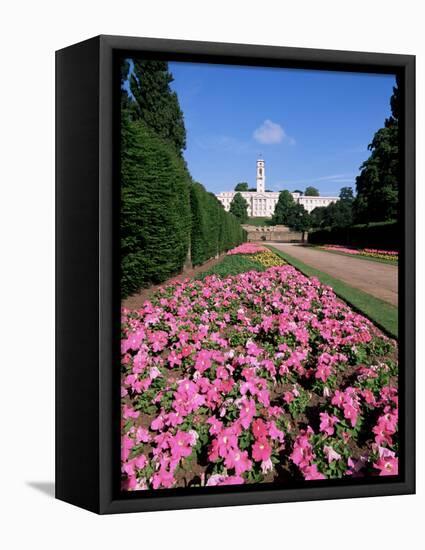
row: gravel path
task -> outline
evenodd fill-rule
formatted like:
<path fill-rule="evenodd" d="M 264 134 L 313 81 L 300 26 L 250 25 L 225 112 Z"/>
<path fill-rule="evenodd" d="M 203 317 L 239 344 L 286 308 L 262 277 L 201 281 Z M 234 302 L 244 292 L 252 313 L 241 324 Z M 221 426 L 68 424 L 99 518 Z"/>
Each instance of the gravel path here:
<path fill-rule="evenodd" d="M 336 278 L 354 287 L 396 306 L 398 303 L 398 266 L 340 255 L 304 246 L 278 243 L 270 243 L 276 248 L 310 266 Z"/>

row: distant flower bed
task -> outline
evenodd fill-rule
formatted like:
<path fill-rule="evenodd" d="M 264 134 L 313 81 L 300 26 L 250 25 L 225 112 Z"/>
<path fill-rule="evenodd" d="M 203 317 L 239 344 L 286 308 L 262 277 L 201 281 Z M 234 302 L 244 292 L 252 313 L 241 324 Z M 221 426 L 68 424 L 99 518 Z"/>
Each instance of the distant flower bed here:
<path fill-rule="evenodd" d="M 228 255 L 249 255 L 251 260 L 257 262 L 261 265 L 266 268 L 271 267 L 285 265 L 286 263 L 281 257 L 264 246 L 253 243 L 245 243 L 227 252 Z"/>
<path fill-rule="evenodd" d="M 358 255 L 375 258 L 387 260 L 397 262 L 399 253 L 396 251 L 392 251 L 376 249 L 367 248 L 361 249 L 350 248 L 338 245 L 325 245 L 318 247 L 325 250 L 334 251 L 341 253 L 353 255 Z"/>
<path fill-rule="evenodd" d="M 183 281 L 162 289 L 138 311 L 123 310 L 121 350 L 122 442 L 121 454 L 122 484 L 124 490 L 133 490 L 254 483 L 303 479 L 308 480 L 362 476 L 395 475 L 398 470 L 397 350 L 395 342 L 387 338 L 368 320 L 337 299 L 331 288 L 322 285 L 317 279 L 306 277 L 289 265 L 222 278 L 212 275 L 203 280 Z"/>
<path fill-rule="evenodd" d="M 232 249 L 227 252 L 228 255 L 245 254 L 251 255 L 256 253 L 268 251 L 268 249 L 264 246 L 253 243 L 244 243 Z"/>
<path fill-rule="evenodd" d="M 279 266 L 287 264 L 282 258 L 267 248 L 264 252 L 258 252 L 252 255 L 252 260 L 253 260 L 259 263 L 264 267 L 268 268 L 269 267 L 274 267 Z"/>

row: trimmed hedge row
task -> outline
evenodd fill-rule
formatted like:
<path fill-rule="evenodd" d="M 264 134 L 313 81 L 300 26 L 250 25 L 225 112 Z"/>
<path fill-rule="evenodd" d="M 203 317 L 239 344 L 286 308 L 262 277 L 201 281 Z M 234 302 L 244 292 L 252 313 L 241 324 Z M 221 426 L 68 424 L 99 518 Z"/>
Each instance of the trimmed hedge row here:
<path fill-rule="evenodd" d="M 123 120 L 122 131 L 121 174 L 121 285 L 122 295 L 126 296 L 149 284 L 162 282 L 182 268 L 187 256 L 190 240 L 190 230 L 191 222 L 189 198 L 189 189 L 190 181 L 183 161 L 162 139 L 157 137 L 140 121 L 132 122 Z"/>
<path fill-rule="evenodd" d="M 231 214 L 225 212 L 221 204 L 214 194 L 207 192 L 201 184 L 193 182 L 190 189 L 192 223 L 191 240 L 191 260 L 193 265 L 199 265 L 223 251 L 226 251 L 246 240 L 246 233 L 242 228 L 238 220 Z"/>
<path fill-rule="evenodd" d="M 216 197 L 197 183 L 193 183 L 184 161 L 166 141 L 156 135 L 141 121 L 131 121 L 123 116 L 122 127 L 121 168 L 121 214 L 120 219 L 121 241 L 121 294 L 124 298 L 151 284 L 157 284 L 182 271 L 184 265 L 190 258 L 194 265 L 198 265 L 221 252 L 229 249 L 246 240 L 246 233 L 233 215 L 226 213 Z"/>
<path fill-rule="evenodd" d="M 400 244 L 400 227 L 398 221 L 391 221 L 389 222 L 380 222 L 368 224 L 356 225 L 344 228 L 323 229 L 311 232 L 308 236 L 308 242 L 312 244 L 338 244 L 348 246 L 363 248 L 367 247 L 384 249 L 399 250 Z"/>

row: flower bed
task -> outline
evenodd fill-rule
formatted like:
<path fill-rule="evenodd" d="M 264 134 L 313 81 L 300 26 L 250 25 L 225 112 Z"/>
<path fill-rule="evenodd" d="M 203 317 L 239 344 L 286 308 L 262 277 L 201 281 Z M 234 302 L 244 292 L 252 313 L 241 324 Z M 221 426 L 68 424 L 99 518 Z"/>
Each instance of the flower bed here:
<path fill-rule="evenodd" d="M 280 266 L 287 263 L 278 255 L 266 247 L 253 243 L 245 243 L 235 248 L 230 250 L 227 254 L 232 256 L 237 255 L 250 256 L 250 259 L 258 263 L 262 266 L 267 268 L 269 267 Z"/>
<path fill-rule="evenodd" d="M 354 312 L 316 279 L 305 277 L 292 267 L 285 265 L 261 272 L 253 271 L 226 278 L 211 276 L 202 281 L 186 281 L 161 289 L 153 300 L 137 311 L 122 310 L 122 487 L 126 490 L 271 482 L 287 483 L 293 480 L 306 480 L 355 476 L 393 475 L 397 473 L 397 368 L 395 343 L 387 338 L 368 320 Z"/>
<path fill-rule="evenodd" d="M 257 262 L 266 268 L 270 267 L 274 267 L 279 266 L 287 264 L 282 258 L 270 250 L 267 249 L 263 252 L 258 252 L 252 255 L 251 257 L 253 261 Z"/>
<path fill-rule="evenodd" d="M 374 249 L 367 248 L 361 249 L 350 248 L 338 245 L 324 245 L 319 247 L 320 248 L 325 250 L 347 254 L 352 255 L 357 255 L 374 258 L 386 260 L 393 262 L 398 262 L 398 251 L 393 251 Z"/>
<path fill-rule="evenodd" d="M 228 255 L 245 254 L 251 255 L 254 254 L 267 251 L 269 250 L 264 246 L 253 243 L 244 243 L 232 249 L 227 252 Z"/>

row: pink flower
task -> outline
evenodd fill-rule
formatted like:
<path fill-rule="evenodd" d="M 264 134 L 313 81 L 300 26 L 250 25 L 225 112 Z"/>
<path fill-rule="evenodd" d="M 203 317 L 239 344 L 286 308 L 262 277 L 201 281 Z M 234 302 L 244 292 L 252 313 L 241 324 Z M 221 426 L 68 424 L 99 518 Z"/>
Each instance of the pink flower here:
<path fill-rule="evenodd" d="M 283 397 L 286 403 L 291 403 L 294 399 L 295 398 L 292 392 L 290 391 L 285 391 Z"/>
<path fill-rule="evenodd" d="M 122 438 L 121 443 L 121 458 L 123 462 L 127 461 L 129 455 L 134 445 L 134 440 L 126 435 L 125 434 Z"/>
<path fill-rule="evenodd" d="M 229 476 L 221 474 L 215 474 L 211 475 L 206 484 L 208 486 L 230 485 L 243 484 L 245 480 L 240 476 Z"/>
<path fill-rule="evenodd" d="M 276 425 L 274 421 L 270 421 L 269 426 L 269 435 L 273 440 L 277 440 L 281 443 L 285 442 L 284 441 L 284 435 L 283 431 L 279 430 Z"/>
<path fill-rule="evenodd" d="M 253 399 L 243 399 L 240 404 L 240 421 L 243 428 L 247 429 L 250 425 L 253 418 L 256 412 L 256 408 L 255 403 Z"/>
<path fill-rule="evenodd" d="M 197 355 L 195 361 L 195 369 L 202 373 L 209 369 L 211 367 L 212 363 L 212 353 L 208 350 L 201 350 Z"/>
<path fill-rule="evenodd" d="M 140 412 L 134 410 L 132 407 L 125 404 L 123 408 L 123 418 L 126 419 L 132 418 L 134 419 L 139 417 L 140 413 Z"/>
<path fill-rule="evenodd" d="M 254 443 L 252 447 L 252 457 L 257 461 L 266 461 L 270 459 L 272 449 L 268 442 L 265 438 L 261 438 Z"/>
<path fill-rule="evenodd" d="M 249 460 L 247 451 L 242 451 L 238 449 L 230 449 L 225 460 L 225 464 L 226 468 L 234 468 L 236 475 L 240 475 L 246 471 L 250 470 L 252 466 L 251 460 Z"/>
<path fill-rule="evenodd" d="M 182 431 L 178 431 L 172 439 L 170 443 L 170 448 L 173 458 L 178 459 L 189 456 L 192 451 L 191 445 L 193 444 L 193 435 L 187 432 Z"/>
<path fill-rule="evenodd" d="M 164 331 L 157 331 L 155 332 L 151 332 L 149 335 L 149 341 L 151 345 L 154 352 L 157 352 L 163 350 L 166 345 L 168 340 L 168 336 L 166 332 Z"/>
<path fill-rule="evenodd" d="M 339 460 L 341 459 L 341 455 L 334 450 L 331 446 L 324 446 L 323 449 L 328 461 L 328 463 L 330 463 L 334 460 Z"/>
<path fill-rule="evenodd" d="M 334 415 L 329 415 L 328 413 L 324 412 L 320 412 L 320 430 L 330 436 L 334 434 L 334 425 L 340 420 Z"/>
<path fill-rule="evenodd" d="M 146 443 L 150 441 L 150 436 L 148 430 L 140 426 L 140 427 L 137 428 L 136 433 L 136 442 L 138 443 L 142 442 Z"/>
<path fill-rule="evenodd" d="M 290 457 L 293 462 L 301 468 L 308 466 L 314 456 L 312 451 L 312 447 L 308 440 L 308 432 L 302 432 L 296 439 L 294 443 L 293 451 Z"/>
<path fill-rule="evenodd" d="M 234 428 L 226 428 L 221 431 L 217 438 L 217 448 L 219 456 L 226 458 L 230 450 L 237 448 L 238 438 Z"/>
<path fill-rule="evenodd" d="M 167 488 L 171 488 L 175 481 L 173 473 L 168 470 L 161 468 L 158 472 L 153 475 L 152 483 L 153 489 L 157 489 L 161 487 Z"/>
<path fill-rule="evenodd" d="M 302 471 L 305 480 L 321 480 L 326 479 L 326 476 L 320 472 L 319 472 L 316 464 L 311 464 L 313 465 L 306 466 Z"/>
<path fill-rule="evenodd" d="M 374 467 L 380 470 L 380 476 L 387 476 L 398 475 L 398 458 L 389 456 L 384 457 L 380 457 L 376 463 L 374 463 Z"/>
<path fill-rule="evenodd" d="M 252 426 L 252 432 L 254 436 L 256 439 L 260 439 L 266 437 L 267 433 L 267 427 L 263 419 L 257 419 L 253 421 Z"/>
<path fill-rule="evenodd" d="M 262 461 L 261 466 L 262 473 L 265 474 L 273 470 L 273 464 L 271 460 L 272 459 L 269 459 L 265 461 Z"/>
<path fill-rule="evenodd" d="M 211 435 L 215 435 L 219 433 L 222 429 L 223 425 L 223 423 L 215 417 L 213 416 L 207 419 L 207 423 L 211 425 L 210 426 L 209 432 Z"/>

